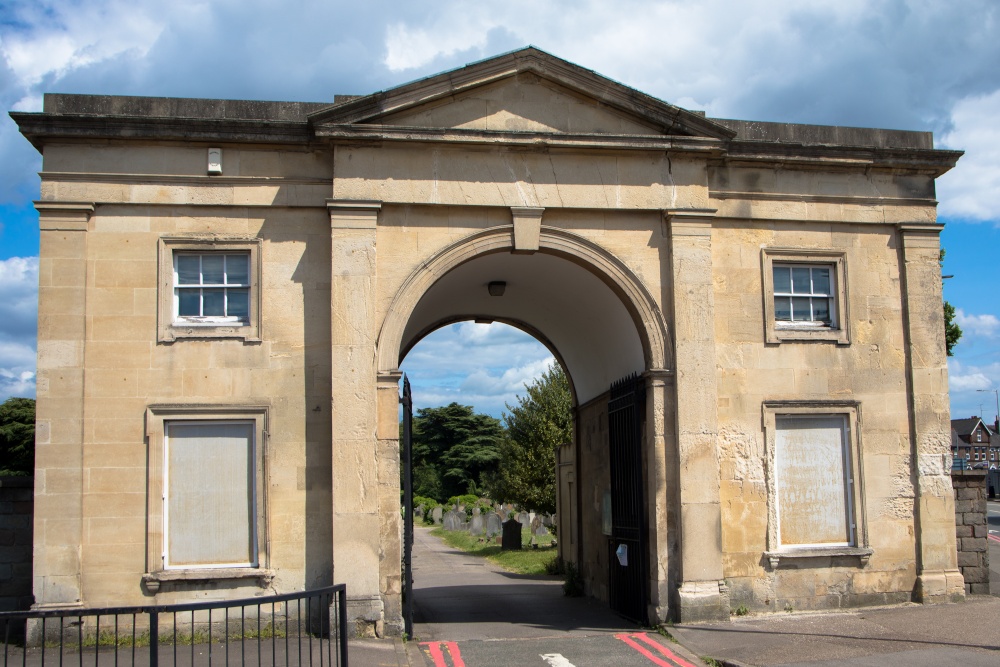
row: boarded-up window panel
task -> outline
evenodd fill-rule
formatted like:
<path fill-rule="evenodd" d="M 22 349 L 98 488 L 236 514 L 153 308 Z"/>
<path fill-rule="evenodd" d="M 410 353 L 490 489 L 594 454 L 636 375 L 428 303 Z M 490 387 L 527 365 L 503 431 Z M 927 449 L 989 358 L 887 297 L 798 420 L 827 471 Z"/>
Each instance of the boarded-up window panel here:
<path fill-rule="evenodd" d="M 167 562 L 169 567 L 193 567 L 219 565 L 256 565 L 254 502 L 254 426 L 252 422 L 179 422 L 167 424 L 166 462 L 167 468 Z"/>
<path fill-rule="evenodd" d="M 779 541 L 782 546 L 849 545 L 853 544 L 850 514 L 848 476 L 849 466 L 846 453 L 846 417 L 836 415 L 816 417 L 780 416 L 776 418 L 776 445 L 775 458 L 779 524 Z"/>

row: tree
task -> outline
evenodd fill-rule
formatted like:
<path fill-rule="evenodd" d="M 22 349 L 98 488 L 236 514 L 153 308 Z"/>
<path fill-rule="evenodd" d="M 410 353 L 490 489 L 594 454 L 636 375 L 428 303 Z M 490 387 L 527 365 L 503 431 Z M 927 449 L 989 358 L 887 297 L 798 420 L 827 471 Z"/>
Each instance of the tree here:
<path fill-rule="evenodd" d="M 490 416 L 475 413 L 472 407 L 453 403 L 447 406 L 419 409 L 413 419 L 412 448 L 413 462 L 414 494 L 433 498 L 441 502 L 452 496 L 481 492 L 483 474 L 494 467 L 499 457 L 498 447 L 503 431 L 500 421 Z"/>
<path fill-rule="evenodd" d="M 500 446 L 500 462 L 495 473 L 489 477 L 487 483 L 491 498 L 496 501 L 515 503 L 523 508 L 540 512 L 556 512 L 555 448 L 572 440 L 572 398 L 567 378 L 560 365 L 554 364 L 532 384 L 526 386 L 527 396 L 518 396 L 516 406 L 507 405 L 507 412 L 504 416 L 506 434 Z"/>
<path fill-rule="evenodd" d="M 19 476 L 32 475 L 34 470 L 35 403 L 34 399 L 13 397 L 0 404 L 0 476 Z"/>
<path fill-rule="evenodd" d="M 955 308 L 948 302 L 944 300 L 945 339 L 947 356 L 953 356 L 953 349 L 961 337 L 963 333 L 961 329 L 953 320 L 955 313 Z"/>
<path fill-rule="evenodd" d="M 945 334 L 946 350 L 947 356 L 953 356 L 953 350 L 963 333 L 961 329 L 954 321 L 955 309 L 946 299 L 943 303 L 945 328 Z M 939 253 L 939 263 L 942 269 L 945 256 L 945 250 L 941 249 Z"/>

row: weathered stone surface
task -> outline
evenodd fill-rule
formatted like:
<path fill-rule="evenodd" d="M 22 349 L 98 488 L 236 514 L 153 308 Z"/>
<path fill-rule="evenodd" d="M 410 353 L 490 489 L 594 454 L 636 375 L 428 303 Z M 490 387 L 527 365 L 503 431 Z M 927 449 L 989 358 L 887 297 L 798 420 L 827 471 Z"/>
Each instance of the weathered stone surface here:
<path fill-rule="evenodd" d="M 487 539 L 490 539 L 501 534 L 503 521 L 500 516 L 500 515 L 495 512 L 488 512 L 484 518 L 484 532 Z"/>
<path fill-rule="evenodd" d="M 954 165 L 958 153 L 934 150 L 928 133 L 714 120 L 665 104 L 532 48 L 370 96 L 323 104 L 48 95 L 43 114 L 13 114 L 25 135 L 44 151 L 40 213 L 35 593 L 38 603 L 143 604 L 152 601 L 135 582 L 161 565 L 162 506 L 144 492 L 162 476 L 161 462 L 147 458 L 147 410 L 154 405 L 267 405 L 259 547 L 281 593 L 331 581 L 350 583 L 350 615 L 372 631 L 399 626 L 398 364 L 419 335 L 454 318 L 511 319 L 543 334 L 574 377 L 576 435 L 560 468 L 558 517 L 515 516 L 520 527 L 557 525 L 562 558 L 578 562 L 587 593 L 607 601 L 608 385 L 631 372 L 644 373 L 647 394 L 642 478 L 649 545 L 649 621 L 726 618 L 733 599 L 761 611 L 786 603 L 799 610 L 908 600 L 952 600 L 982 583 L 963 584 L 959 567 L 983 571 L 985 505 L 977 490 L 953 482 L 946 465 L 950 438 L 933 179 Z M 858 428 L 854 553 L 817 556 L 808 567 L 770 563 L 776 543 L 776 485 L 762 418 L 763 405 L 843 406 L 845 396 L 865 415 Z M 171 262 L 157 262 L 160 245 L 173 238 L 259 242 L 260 341 L 197 335 L 173 342 L 158 340 L 159 307 L 173 301 Z M 842 265 L 837 337 L 768 341 L 766 250 L 797 251 L 802 263 Z M 492 535 L 511 507 L 473 518 L 473 532 Z M 432 519 L 452 530 L 467 528 L 465 512 L 434 509 Z M 490 298 L 482 287 L 498 275 L 513 275 L 503 299 Z M 222 145 L 222 174 L 206 174 L 206 148 Z M 152 596 L 155 603 L 189 600 L 197 590 L 179 588 Z M 256 583 L 225 587 L 236 598 L 260 593 Z"/>

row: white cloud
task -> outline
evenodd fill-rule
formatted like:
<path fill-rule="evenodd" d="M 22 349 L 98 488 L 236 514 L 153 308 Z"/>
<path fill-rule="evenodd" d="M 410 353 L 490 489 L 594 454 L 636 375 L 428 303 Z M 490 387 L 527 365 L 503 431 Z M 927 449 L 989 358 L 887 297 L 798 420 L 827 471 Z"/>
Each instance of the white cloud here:
<path fill-rule="evenodd" d="M 461 12 L 444 11 L 436 14 L 441 19 L 429 28 L 412 27 L 402 23 L 395 23 L 387 26 L 385 40 L 386 46 L 385 65 L 392 71 L 402 71 L 422 67 L 442 56 L 448 56 L 473 47 L 484 47 L 486 40 L 486 33 L 496 24 L 481 12 L 489 5 L 466 5 Z"/>
<path fill-rule="evenodd" d="M 23 258 L 15 257 L 0 261 L 0 328 L 0 342 L 4 335 L 22 339 L 27 336 L 33 337 L 36 330 L 38 279 L 38 257 Z"/>
<path fill-rule="evenodd" d="M 952 129 L 941 138 L 941 146 L 965 150 L 966 154 L 959 160 L 959 167 L 944 175 L 939 181 L 939 198 L 941 202 L 940 214 L 976 220 L 1000 220 L 1000 127 L 996 124 L 1000 115 L 1000 89 L 989 94 L 964 98 L 955 105 L 951 114 Z"/>
<path fill-rule="evenodd" d="M 406 357 L 401 367 L 413 381 L 414 402 L 417 407 L 434 407 L 454 402 L 475 406 L 478 411 L 499 417 L 507 403 L 515 404 L 517 394 L 525 394 L 524 387 L 543 373 L 554 360 L 547 348 L 527 334 L 515 328 L 501 323 L 485 324 L 462 322 L 439 329 L 419 342 Z"/>
<path fill-rule="evenodd" d="M 989 389 L 991 385 L 990 379 L 984 373 L 977 371 L 964 374 L 954 374 L 949 376 L 949 386 L 952 391 L 959 392 L 965 392 L 974 391 L 982 389 Z"/>
<path fill-rule="evenodd" d="M 39 84 L 48 77 L 62 78 L 72 71 L 125 54 L 134 59 L 144 58 L 166 25 L 152 16 L 153 8 L 140 3 L 115 1 L 104 3 L 69 4 L 46 2 L 15 4 L 20 25 L 27 25 L 28 29 L 20 31 L 5 31 L 0 50 L 10 68 L 23 85 L 30 87 Z"/>
<path fill-rule="evenodd" d="M 497 396 L 509 396 L 513 393 L 524 394 L 525 385 L 530 384 L 554 363 L 554 357 L 547 356 L 518 367 L 503 369 L 499 374 L 493 369 L 478 369 L 467 376 L 460 386 L 461 391 L 482 395 Z"/>
<path fill-rule="evenodd" d="M 38 264 L 38 257 L 21 258 L 17 257 L 0 261 L 0 401 L 10 396 L 34 396 L 34 381 L 36 358 L 36 348 Z"/>
<path fill-rule="evenodd" d="M 955 312 L 954 322 L 963 330 L 963 335 L 987 337 L 993 337 L 1000 333 L 1000 320 L 995 315 L 989 314 L 977 315 L 967 314 L 959 307 Z"/>
<path fill-rule="evenodd" d="M 0 367 L 0 403 L 11 397 L 22 397 L 33 398 L 35 395 L 35 374 L 30 371 L 23 371 L 19 373 L 13 373 Z"/>

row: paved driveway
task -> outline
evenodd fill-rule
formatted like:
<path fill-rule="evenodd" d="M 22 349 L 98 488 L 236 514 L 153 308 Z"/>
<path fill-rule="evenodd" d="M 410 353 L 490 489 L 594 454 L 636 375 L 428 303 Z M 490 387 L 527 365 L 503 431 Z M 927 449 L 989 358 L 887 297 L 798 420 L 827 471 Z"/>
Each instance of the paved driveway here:
<path fill-rule="evenodd" d="M 562 592 L 562 580 L 558 577 L 531 577 L 505 572 L 482 558 L 467 555 L 446 545 L 429 534 L 429 529 L 416 526 L 413 564 L 415 613 L 414 633 L 425 664 L 437 667 L 484 667 L 518 665 L 531 665 L 559 667 L 612 665 L 616 667 L 642 666 L 683 667 L 703 664 L 697 658 L 659 635 L 642 629 L 614 614 L 603 604 L 588 598 L 566 598 Z"/>

